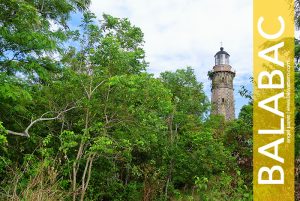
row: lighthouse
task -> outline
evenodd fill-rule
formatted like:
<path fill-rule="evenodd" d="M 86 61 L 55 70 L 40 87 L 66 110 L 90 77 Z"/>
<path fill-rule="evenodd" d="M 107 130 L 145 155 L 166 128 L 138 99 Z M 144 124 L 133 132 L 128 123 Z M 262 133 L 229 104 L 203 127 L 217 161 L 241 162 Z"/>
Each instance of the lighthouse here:
<path fill-rule="evenodd" d="M 212 104 L 211 114 L 224 116 L 225 120 L 228 121 L 235 119 L 235 106 L 234 95 L 233 80 L 236 74 L 232 68 L 229 61 L 230 55 L 225 51 L 222 46 L 219 51 L 215 55 L 215 64 L 212 70 L 208 72 L 209 79 L 212 81 L 211 88 L 211 106 Z"/>

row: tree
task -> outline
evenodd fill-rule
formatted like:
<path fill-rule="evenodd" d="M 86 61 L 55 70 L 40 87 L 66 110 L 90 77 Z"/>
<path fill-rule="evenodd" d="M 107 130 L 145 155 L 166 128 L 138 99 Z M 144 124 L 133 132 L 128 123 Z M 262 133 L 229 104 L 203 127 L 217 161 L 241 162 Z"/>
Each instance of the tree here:
<path fill-rule="evenodd" d="M 0 75 L 0 118 L 0 176 L 1 180 L 0 199 L 7 200 L 36 199 L 53 200 L 165 200 L 183 197 L 185 193 L 194 195 L 203 199 L 244 199 L 248 190 L 243 187 L 243 177 L 239 175 L 240 170 L 236 163 L 237 156 L 231 154 L 238 148 L 227 143 L 226 139 L 235 141 L 235 136 L 248 131 L 251 120 L 250 108 L 245 106 L 237 122 L 228 125 L 221 117 L 208 116 L 210 104 L 203 90 L 203 84 L 198 82 L 192 68 L 181 69 L 174 72 L 163 72 L 159 78 L 145 72 L 147 65 L 143 48 L 144 41 L 142 31 L 130 23 L 128 19 L 121 19 L 105 14 L 100 22 L 96 21 L 95 15 L 86 10 L 89 1 L 23 1 L 15 0 L 8 2 L 1 1 L 0 5 L 4 12 L 0 14 L 0 22 L 4 25 L 0 30 L 2 47 L 0 57 L 1 70 Z M 69 30 L 67 21 L 71 12 L 84 11 L 82 21 L 77 30 Z M 248 154 L 248 146 L 238 151 Z M 58 29 L 53 29 L 53 24 L 58 25 Z M 53 59 L 53 54 L 58 54 L 57 59 Z M 22 22 L 23 15 L 28 17 Z"/>
<path fill-rule="evenodd" d="M 0 31 L 0 47 L 0 64 L 1 68 L 0 73 L 0 79 L 1 83 L 0 87 L 1 95 L 0 107 L 1 109 L 1 118 L 4 124 L 9 126 L 7 128 L 14 130 L 20 130 L 24 121 L 31 118 L 31 111 L 26 110 L 32 105 L 34 97 L 32 93 L 36 93 L 31 88 L 32 84 L 45 84 L 49 82 L 52 77 L 62 69 L 59 62 L 54 59 L 53 54 L 58 54 L 61 50 L 61 45 L 67 38 L 67 21 L 70 17 L 70 13 L 78 10 L 82 11 L 86 10 L 90 2 L 89 0 L 55 1 L 26 1 L 14 0 L 12 1 L 0 1 L 0 7 L 2 11 L 0 15 L 0 22 L 1 26 Z M 9 131 L 9 134 L 14 134 L 28 136 L 25 129 L 24 133 Z M 14 120 L 10 116 L 22 116 L 22 122 Z M 37 119 L 28 124 L 30 129 L 31 123 L 37 122 Z M 52 27 L 59 26 L 57 30 Z"/>

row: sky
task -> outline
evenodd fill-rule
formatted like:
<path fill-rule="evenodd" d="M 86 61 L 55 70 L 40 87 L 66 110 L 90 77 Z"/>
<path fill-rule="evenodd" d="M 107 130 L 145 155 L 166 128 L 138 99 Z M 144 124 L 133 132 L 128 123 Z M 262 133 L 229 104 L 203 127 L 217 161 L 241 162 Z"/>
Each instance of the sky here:
<path fill-rule="evenodd" d="M 164 71 L 171 71 L 188 66 L 191 66 L 195 71 L 198 81 L 203 82 L 206 94 L 210 97 L 210 81 L 208 80 L 207 73 L 214 65 L 214 55 L 219 50 L 222 41 L 224 49 L 231 55 L 230 60 L 230 64 L 236 71 L 236 77 L 234 81 L 236 106 L 236 114 L 238 114 L 242 105 L 247 104 L 248 100 L 242 97 L 237 93 L 242 84 L 251 90 L 252 86 L 249 79 L 252 74 L 252 1 L 248 0 L 150 0 L 92 0 L 91 9 L 97 16 L 99 20 L 104 12 L 115 17 L 128 18 L 133 25 L 140 27 L 144 34 L 146 59 L 149 64 L 148 72 L 157 76 Z"/>

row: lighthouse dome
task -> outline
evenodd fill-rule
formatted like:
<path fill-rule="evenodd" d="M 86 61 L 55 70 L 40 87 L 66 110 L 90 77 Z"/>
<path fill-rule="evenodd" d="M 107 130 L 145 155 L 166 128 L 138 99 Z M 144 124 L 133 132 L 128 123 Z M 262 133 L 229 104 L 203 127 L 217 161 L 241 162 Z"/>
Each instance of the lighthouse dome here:
<path fill-rule="evenodd" d="M 222 46 L 220 49 L 221 50 L 217 52 L 214 57 L 215 57 L 215 65 L 221 65 L 226 64 L 224 65 L 229 65 L 229 57 L 230 57 L 229 53 L 226 52 Z"/>

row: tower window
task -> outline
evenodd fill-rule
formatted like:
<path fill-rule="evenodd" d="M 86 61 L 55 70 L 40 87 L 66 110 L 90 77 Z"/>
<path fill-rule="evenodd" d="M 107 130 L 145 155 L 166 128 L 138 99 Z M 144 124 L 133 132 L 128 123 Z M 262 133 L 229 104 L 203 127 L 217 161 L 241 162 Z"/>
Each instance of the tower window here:
<path fill-rule="evenodd" d="M 225 80 L 224 76 L 223 78 L 222 76 L 222 82 L 226 81 Z"/>
<path fill-rule="evenodd" d="M 222 103 L 226 102 L 225 101 L 224 97 L 223 99 L 222 97 Z"/>

